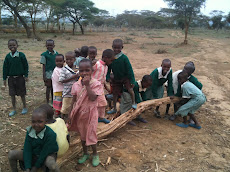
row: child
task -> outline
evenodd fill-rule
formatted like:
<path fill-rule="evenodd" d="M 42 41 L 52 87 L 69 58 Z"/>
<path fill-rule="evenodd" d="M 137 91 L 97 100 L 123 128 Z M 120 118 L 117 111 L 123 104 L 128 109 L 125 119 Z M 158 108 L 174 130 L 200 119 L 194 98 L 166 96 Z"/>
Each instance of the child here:
<path fill-rule="evenodd" d="M 97 141 L 97 134 L 96 134 L 98 122 L 98 109 L 97 111 L 98 103 L 98 97 L 104 94 L 103 87 L 100 82 L 95 79 L 91 78 L 92 72 L 92 62 L 88 59 L 83 59 L 79 64 L 79 74 L 82 79 L 75 83 L 74 84 L 71 92 L 73 96 L 73 99 L 71 107 L 72 111 L 69 117 L 70 123 L 68 127 L 69 131 L 75 131 L 79 132 L 81 138 L 84 155 L 79 159 L 78 163 L 83 164 L 89 157 L 87 146 L 91 146 L 93 150 L 93 158 L 92 162 L 93 166 L 98 166 L 100 161 L 98 156 L 96 147 Z"/>
<path fill-rule="evenodd" d="M 77 58 L 76 57 L 76 62 L 75 60 L 74 65 L 78 70 L 79 66 L 79 63 L 80 61 L 88 56 L 88 46 L 82 46 L 81 49 L 80 54 L 82 55 Z"/>
<path fill-rule="evenodd" d="M 69 147 L 69 142 L 68 144 L 69 139 L 68 130 L 65 123 L 63 119 L 59 118 L 54 119 L 53 117 L 54 113 L 52 108 L 51 106 L 47 104 L 44 104 L 39 107 L 40 108 L 44 109 L 47 115 L 47 122 L 46 126 L 50 127 L 56 134 L 57 136 L 57 142 L 59 149 L 57 153 L 57 157 L 60 157 L 64 155 L 67 151 Z"/>
<path fill-rule="evenodd" d="M 108 71 L 108 67 L 113 61 L 115 59 L 113 50 L 109 49 L 105 49 L 107 50 L 104 50 L 102 55 L 102 59 L 97 61 L 93 68 L 92 78 L 97 79 L 100 83 L 101 81 L 102 86 L 103 86 L 107 89 L 108 89 L 105 83 L 107 71 Z M 99 117 L 98 122 L 102 122 L 107 123 L 111 122 L 109 120 L 105 118 L 105 111 L 107 103 L 106 100 L 104 93 L 103 95 L 98 97 L 98 111 Z M 90 53 L 89 54 L 90 56 Z"/>
<path fill-rule="evenodd" d="M 147 100 L 146 95 L 146 89 L 152 85 L 152 77 L 149 75 L 144 75 L 142 79 L 143 80 L 136 81 L 133 88 L 135 95 L 135 100 L 137 104 L 143 101 L 145 101 Z M 125 91 L 124 91 L 121 97 L 120 111 L 121 113 L 122 114 L 126 112 L 132 108 L 132 100 L 130 94 Z M 146 123 L 148 122 L 139 115 L 136 119 L 137 120 L 144 123 Z M 128 123 L 133 125 L 137 125 L 132 121 Z"/>
<path fill-rule="evenodd" d="M 62 70 L 62 68 L 64 64 L 65 60 L 64 61 L 64 56 L 61 54 L 57 54 L 55 60 L 56 66 L 53 72 L 52 76 L 52 80 L 53 94 L 54 95 L 53 100 L 53 107 L 55 110 L 55 115 L 57 118 L 60 114 L 61 109 L 62 105 L 62 92 L 64 87 L 62 83 L 60 82 L 59 81 L 59 77 Z"/>
<path fill-rule="evenodd" d="M 24 167 L 24 171 L 28 172 L 33 171 L 37 171 L 37 169 L 45 165 L 47 167 L 51 170 L 56 171 L 54 172 L 59 172 L 59 169 L 55 161 L 56 157 L 56 154 L 58 150 L 58 146 L 56 140 L 56 135 L 53 130 L 49 127 L 45 125 L 47 117 L 46 118 L 46 113 L 43 109 L 39 108 L 35 109 L 32 115 L 32 126 L 27 127 L 27 132 L 24 145 L 24 149 L 22 150 L 11 150 L 8 155 L 10 165 L 12 172 L 16 172 L 18 171 L 17 166 L 17 161 L 23 161 L 24 163 L 22 167 Z"/>
<path fill-rule="evenodd" d="M 188 80 L 188 75 L 185 71 L 178 74 L 178 81 L 181 86 L 182 90 L 182 98 L 185 99 L 189 99 L 187 103 L 181 106 L 175 114 L 176 115 L 181 115 L 183 118 L 183 123 L 177 123 L 176 125 L 183 128 L 187 128 L 189 126 L 193 127 L 197 129 L 201 129 L 201 127 L 194 115 L 195 111 L 199 109 L 200 108 L 202 104 L 204 104 L 206 100 L 205 96 L 202 92 L 202 91 L 189 81 Z M 187 116 L 188 116 L 196 123 L 194 124 L 189 124 L 188 126 Z"/>
<path fill-rule="evenodd" d="M 88 49 L 88 56 L 91 61 L 92 61 L 92 65 L 94 66 L 96 64 L 97 60 L 95 59 L 97 55 L 97 48 L 94 46 L 90 46 Z"/>
<path fill-rule="evenodd" d="M 9 114 L 10 117 L 16 114 L 16 100 L 15 95 L 20 96 L 23 104 L 23 109 L 21 113 L 22 114 L 26 114 L 27 112 L 25 94 L 26 96 L 26 88 L 25 81 L 28 81 L 28 63 L 25 54 L 17 51 L 18 45 L 17 40 L 11 38 L 8 42 L 8 48 L 9 48 L 11 52 L 10 53 L 6 55 L 3 66 L 3 73 L 4 89 L 6 86 L 6 81 L 8 77 L 9 94 L 11 98 L 13 109 Z"/>
<path fill-rule="evenodd" d="M 66 64 L 62 69 L 59 78 L 59 82 L 63 83 L 64 89 L 63 87 L 62 98 L 63 96 L 61 112 L 64 118 L 66 116 L 70 113 L 70 108 L 73 96 L 71 94 L 72 85 L 77 81 L 78 76 L 74 70 L 76 70 L 73 64 L 75 59 L 75 55 L 74 52 L 67 52 L 65 56 L 66 60 Z"/>
<path fill-rule="evenodd" d="M 53 102 L 53 94 L 52 81 L 51 79 L 53 71 L 56 66 L 55 62 L 55 58 L 58 53 L 58 52 L 54 50 L 55 45 L 53 40 L 50 39 L 46 41 L 46 45 L 47 51 L 41 54 L 41 57 L 40 62 L 43 66 L 43 78 L 46 88 L 46 97 L 47 105 L 49 102 L 49 96 L 51 92 L 51 98 Z"/>
<path fill-rule="evenodd" d="M 106 113 L 111 114 L 113 114 L 117 112 L 116 105 L 116 103 L 118 99 L 118 95 L 122 93 L 123 87 L 124 86 L 125 86 L 131 96 L 132 100 L 132 108 L 136 109 L 137 105 L 136 103 L 135 105 L 135 97 L 133 89 L 133 84 L 134 86 L 135 80 L 133 70 L 131 65 L 127 56 L 122 53 L 124 52 L 120 51 L 123 49 L 123 41 L 120 39 L 115 39 L 112 46 L 115 56 L 116 59 L 114 60 L 110 66 L 109 66 L 106 80 L 109 81 L 110 79 L 110 77 L 111 69 L 114 75 L 114 79 L 112 84 L 113 86 L 113 99 L 114 109 L 111 110 Z"/>
<path fill-rule="evenodd" d="M 168 59 L 164 59 L 162 62 L 162 63 L 161 67 L 155 69 L 150 75 L 151 75 L 153 80 L 152 85 L 151 87 L 147 89 L 147 99 L 159 99 L 163 97 L 164 93 L 164 84 L 167 80 L 168 81 L 167 94 L 169 97 L 173 96 L 172 78 L 172 76 L 171 61 Z M 155 112 L 154 110 L 155 115 L 157 118 L 161 118 L 161 116 L 159 110 L 159 106 L 157 106 Z M 169 114 L 165 114 L 166 117 Z"/>
<path fill-rule="evenodd" d="M 81 56 L 80 52 L 80 48 L 77 48 L 74 50 L 76 59 L 80 56 Z"/>

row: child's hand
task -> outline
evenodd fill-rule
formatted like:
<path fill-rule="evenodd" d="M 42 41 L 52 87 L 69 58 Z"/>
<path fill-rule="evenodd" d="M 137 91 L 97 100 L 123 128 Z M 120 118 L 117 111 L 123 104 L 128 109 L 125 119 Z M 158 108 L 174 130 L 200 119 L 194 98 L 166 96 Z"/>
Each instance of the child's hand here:
<path fill-rule="evenodd" d="M 90 76 L 85 76 L 82 80 L 83 85 L 88 86 L 89 86 L 90 80 L 91 80 Z"/>

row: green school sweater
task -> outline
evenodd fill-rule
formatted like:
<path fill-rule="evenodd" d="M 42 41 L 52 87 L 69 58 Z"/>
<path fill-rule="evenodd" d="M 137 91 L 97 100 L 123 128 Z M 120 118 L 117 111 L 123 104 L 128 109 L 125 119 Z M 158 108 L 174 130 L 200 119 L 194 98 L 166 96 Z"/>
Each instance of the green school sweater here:
<path fill-rule="evenodd" d="M 191 75 L 188 80 L 192 83 L 198 88 L 201 90 L 202 90 L 203 85 L 199 82 L 197 78 L 192 75 Z M 175 96 L 180 97 L 182 97 L 181 85 L 178 83 L 178 87 L 177 92 L 175 95 Z"/>
<path fill-rule="evenodd" d="M 146 92 L 142 91 L 140 93 L 139 88 L 139 86 L 137 82 L 135 82 L 133 90 L 134 90 L 135 97 L 135 101 L 137 104 L 143 101 L 146 101 L 147 100 L 146 96 Z"/>
<path fill-rule="evenodd" d="M 42 166 L 47 156 L 53 153 L 59 152 L 58 151 L 58 145 L 56 141 L 56 134 L 50 127 L 46 126 L 45 125 L 46 129 L 44 133 L 44 136 L 41 140 L 39 137 L 37 138 L 36 139 L 29 136 L 29 132 L 27 130 L 27 132 L 24 145 L 23 156 L 25 167 L 25 169 L 31 169 L 32 165 L 32 158 L 33 156 L 37 156 L 38 158 L 34 166 L 38 168 Z"/>
<path fill-rule="evenodd" d="M 123 54 L 123 55 L 113 61 L 111 65 L 109 65 L 107 74 L 106 78 L 107 82 L 110 78 L 110 75 L 111 71 L 113 72 L 114 76 L 114 80 L 121 80 L 125 78 L 128 78 L 130 80 L 131 84 L 133 84 L 135 83 L 135 79 L 133 70 L 129 60 L 127 56 Z"/>
<path fill-rule="evenodd" d="M 151 88 L 153 96 L 153 99 L 156 99 L 157 97 L 157 88 L 161 86 L 167 81 L 168 81 L 167 94 L 169 96 L 173 96 L 174 92 L 173 94 L 172 78 L 172 71 L 171 69 L 167 77 L 168 78 L 162 78 L 158 79 L 159 74 L 158 72 L 158 68 L 157 68 L 149 75 L 151 75 L 153 80 Z"/>
<path fill-rule="evenodd" d="M 41 56 L 44 56 L 46 60 L 45 67 L 45 71 L 53 71 L 56 66 L 55 59 L 55 58 L 58 53 L 59 52 L 54 51 L 54 53 L 52 53 L 47 50 L 47 51 L 41 54 Z"/>
<path fill-rule="evenodd" d="M 3 80 L 6 80 L 8 76 L 16 76 L 25 75 L 23 76 L 28 77 L 28 70 L 29 68 L 27 60 L 25 54 L 21 52 L 18 52 L 18 56 L 12 57 L 10 53 L 6 55 L 3 66 Z M 16 51 L 15 53 L 17 53 Z"/>

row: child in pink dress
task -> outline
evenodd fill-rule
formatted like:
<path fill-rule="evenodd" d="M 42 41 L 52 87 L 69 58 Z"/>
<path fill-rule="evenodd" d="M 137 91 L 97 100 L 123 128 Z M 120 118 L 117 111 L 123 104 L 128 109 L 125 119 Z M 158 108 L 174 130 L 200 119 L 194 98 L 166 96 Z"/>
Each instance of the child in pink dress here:
<path fill-rule="evenodd" d="M 104 92 L 103 87 L 100 82 L 95 79 L 91 79 L 92 69 L 92 62 L 88 59 L 83 59 L 79 64 L 79 74 L 82 79 L 73 84 L 71 93 L 73 97 L 71 108 L 71 112 L 69 116 L 69 122 L 68 127 L 69 131 L 77 131 L 80 135 L 81 140 L 84 154 L 78 161 L 79 165 L 83 163 L 90 157 L 88 153 L 87 146 L 91 146 L 93 150 L 93 158 L 92 162 L 93 166 L 98 166 L 100 161 L 98 156 L 96 147 L 97 141 L 97 134 L 96 134 L 98 122 L 98 109 L 97 111 L 98 103 L 98 96 L 102 96 Z"/>

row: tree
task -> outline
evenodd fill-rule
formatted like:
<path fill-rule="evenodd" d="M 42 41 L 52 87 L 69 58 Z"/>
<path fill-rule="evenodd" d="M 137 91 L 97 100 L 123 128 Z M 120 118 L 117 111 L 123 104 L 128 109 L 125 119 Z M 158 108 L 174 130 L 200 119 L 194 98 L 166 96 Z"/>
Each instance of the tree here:
<path fill-rule="evenodd" d="M 226 17 L 226 20 L 229 24 L 230 23 L 230 11 Z"/>
<path fill-rule="evenodd" d="M 72 22 L 73 26 L 73 35 L 75 32 L 76 26 L 76 22 L 80 27 L 82 35 L 83 33 L 84 35 L 84 29 L 82 23 L 85 20 L 89 20 L 94 17 L 94 15 L 99 13 L 99 9 L 95 7 L 93 2 L 89 0 L 66 0 L 64 4 L 64 7 L 67 14 L 68 12 L 68 17 L 71 22 Z"/>
<path fill-rule="evenodd" d="M 211 16 L 212 26 L 213 29 L 217 29 L 217 32 L 220 28 L 221 30 L 224 25 L 223 20 L 222 22 L 223 18 L 223 13 L 225 12 L 217 10 L 214 10 L 210 13 L 212 17 Z"/>
<path fill-rule="evenodd" d="M 184 22 L 185 31 L 185 35 L 184 44 L 187 44 L 188 42 L 187 38 L 188 32 L 189 27 L 192 20 L 196 15 L 200 13 L 200 8 L 204 5 L 206 0 L 163 0 L 168 3 L 169 7 L 171 7 L 174 11 L 178 18 L 183 18 Z"/>

